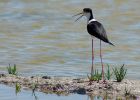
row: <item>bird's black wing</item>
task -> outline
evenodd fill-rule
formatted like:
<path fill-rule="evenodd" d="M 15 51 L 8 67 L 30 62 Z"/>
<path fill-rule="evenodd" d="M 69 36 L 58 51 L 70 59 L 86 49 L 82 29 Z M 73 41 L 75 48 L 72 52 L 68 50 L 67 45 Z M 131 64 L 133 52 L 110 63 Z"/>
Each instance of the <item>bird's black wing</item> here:
<path fill-rule="evenodd" d="M 99 39 L 107 43 L 109 43 L 109 41 L 107 37 L 106 32 L 102 24 L 97 21 L 92 21 L 94 22 L 90 22 L 87 26 L 88 33 L 93 36 L 94 36 Z"/>

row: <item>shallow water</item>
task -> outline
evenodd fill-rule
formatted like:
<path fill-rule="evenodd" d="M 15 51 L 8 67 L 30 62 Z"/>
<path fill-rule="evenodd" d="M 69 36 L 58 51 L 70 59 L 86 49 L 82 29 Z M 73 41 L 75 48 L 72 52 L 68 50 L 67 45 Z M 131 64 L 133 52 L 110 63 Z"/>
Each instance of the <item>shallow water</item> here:
<path fill-rule="evenodd" d="M 36 91 L 33 95 L 32 91 L 28 90 L 22 90 L 22 88 L 20 92 L 16 94 L 15 92 L 15 88 L 14 87 L 10 87 L 5 85 L 0 84 L 0 100 L 139 100 L 140 98 L 140 97 L 132 98 L 128 97 L 124 98 L 126 97 L 122 97 L 120 96 L 114 97 L 114 95 L 105 94 L 104 96 L 96 95 L 86 95 L 74 94 L 64 95 L 48 94 L 43 93 L 39 92 Z"/>
<path fill-rule="evenodd" d="M 90 100 L 90 97 L 86 95 L 70 94 L 72 95 L 65 96 L 61 96 L 53 94 L 47 94 L 39 92 L 35 92 L 35 97 L 33 94 L 32 96 L 32 91 L 29 91 L 21 90 L 21 92 L 16 95 L 15 93 L 15 89 L 11 87 L 8 87 L 4 85 L 0 85 L 0 91 L 1 89 L 0 94 L 0 100 L 47 100 L 45 99 L 50 100 Z M 100 97 L 94 97 L 93 96 L 94 100 L 102 100 L 102 98 Z"/>
<path fill-rule="evenodd" d="M 45 99 L 50 100 L 123 100 L 126 98 L 124 97 L 118 97 L 120 96 L 116 97 L 109 97 L 108 94 L 106 94 L 102 97 L 98 95 L 88 95 L 90 96 L 86 95 L 74 94 L 64 95 L 48 94 L 43 93 L 39 92 L 35 92 L 33 95 L 32 91 L 28 90 L 24 90 L 20 89 L 22 90 L 17 94 L 15 92 L 15 88 L 13 87 L 8 87 L 4 85 L 0 85 L 0 100 L 47 100 Z M 139 100 L 140 97 L 137 97 L 137 99 L 135 98 L 136 99 L 132 98 L 128 98 L 125 100 Z M 122 98 L 124 99 L 121 99 Z"/>
<path fill-rule="evenodd" d="M 106 0 L 106 2 L 98 0 L 79 0 L 81 1 L 71 0 L 68 1 L 64 0 L 26 0 L 0 0 L 0 63 L 0 67 L 1 71 L 5 71 L 8 64 L 17 64 L 18 69 L 20 73 L 23 73 L 23 75 L 42 74 L 46 74 L 54 76 L 86 76 L 90 69 L 91 65 L 91 39 L 86 30 L 86 20 L 83 18 L 77 23 L 74 22 L 74 18 L 72 18 L 73 15 L 81 11 L 82 7 L 92 7 L 94 15 L 96 19 L 103 23 L 105 28 L 106 28 L 109 39 L 117 46 L 113 47 L 103 43 L 103 51 L 103 59 L 105 66 L 109 63 L 112 67 L 121 65 L 124 63 L 128 69 L 128 78 L 140 79 L 140 67 L 139 69 L 140 62 L 140 33 L 140 21 L 139 23 L 140 15 L 139 11 L 140 7 L 139 4 L 139 0 L 120 0 L 114 1 L 110 0 Z M 99 49 L 99 40 L 94 39 L 95 55 L 95 64 L 96 68 L 100 68 Z"/>

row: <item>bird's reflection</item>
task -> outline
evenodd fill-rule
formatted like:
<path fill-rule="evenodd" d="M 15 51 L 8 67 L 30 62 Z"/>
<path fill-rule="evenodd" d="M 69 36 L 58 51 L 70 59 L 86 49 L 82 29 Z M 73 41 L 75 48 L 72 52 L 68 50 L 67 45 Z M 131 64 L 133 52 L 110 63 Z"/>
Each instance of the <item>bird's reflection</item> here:
<path fill-rule="evenodd" d="M 33 95 L 35 100 L 39 100 L 38 96 L 36 95 L 35 91 L 32 91 L 32 97 Z"/>

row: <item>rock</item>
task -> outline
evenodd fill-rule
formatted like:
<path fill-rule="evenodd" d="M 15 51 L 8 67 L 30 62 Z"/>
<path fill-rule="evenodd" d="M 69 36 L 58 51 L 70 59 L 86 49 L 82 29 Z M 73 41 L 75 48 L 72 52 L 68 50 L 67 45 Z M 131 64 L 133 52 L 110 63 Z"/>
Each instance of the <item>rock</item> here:
<path fill-rule="evenodd" d="M 0 74 L 0 77 L 6 77 L 6 75 L 4 74 Z"/>
<path fill-rule="evenodd" d="M 47 76 L 42 76 L 43 79 L 51 79 L 51 77 Z"/>
<path fill-rule="evenodd" d="M 86 89 L 84 88 L 79 88 L 73 91 L 76 92 L 78 94 L 86 94 Z"/>
<path fill-rule="evenodd" d="M 63 89 L 63 86 L 60 84 L 56 84 L 56 88 L 61 89 Z"/>
<path fill-rule="evenodd" d="M 31 78 L 34 78 L 34 76 L 31 76 Z"/>
<path fill-rule="evenodd" d="M 87 92 L 91 92 L 94 91 L 90 88 L 91 89 L 87 89 Z"/>
<path fill-rule="evenodd" d="M 55 93 L 57 90 L 57 88 L 55 86 L 52 88 Z"/>

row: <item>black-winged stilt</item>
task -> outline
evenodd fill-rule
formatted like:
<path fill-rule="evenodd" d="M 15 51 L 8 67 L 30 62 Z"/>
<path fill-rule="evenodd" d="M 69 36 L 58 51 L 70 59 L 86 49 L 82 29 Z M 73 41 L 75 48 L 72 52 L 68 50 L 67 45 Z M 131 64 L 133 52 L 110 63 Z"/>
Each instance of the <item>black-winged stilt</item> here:
<path fill-rule="evenodd" d="M 94 61 L 94 57 L 93 42 L 93 37 L 95 37 L 99 39 L 100 39 L 100 56 L 102 68 L 102 78 L 104 82 L 104 68 L 102 59 L 101 46 L 101 41 L 102 41 L 109 44 L 114 46 L 114 44 L 113 44 L 108 40 L 106 32 L 102 24 L 95 19 L 92 13 L 92 10 L 89 8 L 84 8 L 82 12 L 82 13 L 77 14 L 74 16 L 81 15 L 77 20 L 76 18 L 76 21 L 83 17 L 84 16 L 86 16 L 87 20 L 87 30 L 90 35 L 91 35 L 92 39 L 92 60 L 91 75 L 93 72 L 93 67 Z"/>

